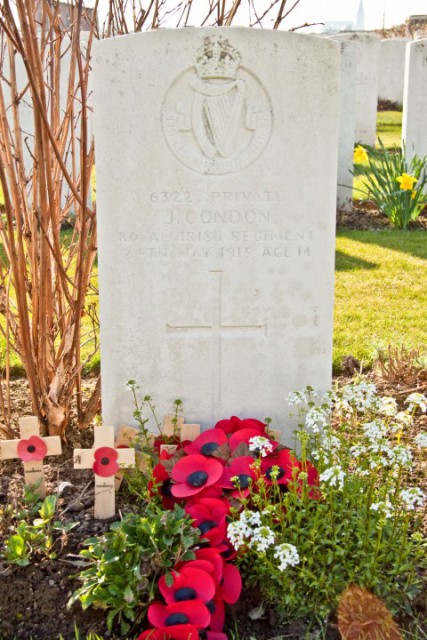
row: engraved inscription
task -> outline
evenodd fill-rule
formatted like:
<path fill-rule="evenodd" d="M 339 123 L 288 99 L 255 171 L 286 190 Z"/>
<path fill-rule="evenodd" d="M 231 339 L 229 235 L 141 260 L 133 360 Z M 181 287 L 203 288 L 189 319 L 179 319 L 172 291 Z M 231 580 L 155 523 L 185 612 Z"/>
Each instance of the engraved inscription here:
<path fill-rule="evenodd" d="M 239 171 L 254 162 L 266 147 L 272 131 L 273 113 L 270 99 L 260 80 L 251 72 L 240 65 L 241 55 L 229 42 L 221 37 L 206 37 L 194 60 L 194 67 L 187 70 L 171 85 L 163 102 L 161 116 L 163 133 L 169 147 L 178 160 L 190 169 L 203 174 L 225 174 Z"/>
<path fill-rule="evenodd" d="M 311 229 L 301 228 L 298 222 L 294 221 L 287 226 L 283 225 L 285 195 L 283 191 L 273 190 L 214 191 L 194 188 L 190 190 L 167 188 L 163 186 L 147 195 L 152 213 L 153 229 L 137 229 L 131 231 L 119 230 L 118 235 L 119 247 L 124 257 L 140 257 L 144 259 L 198 259 L 250 259 L 259 258 L 269 261 L 273 259 L 308 259 L 311 255 L 317 234 Z"/>

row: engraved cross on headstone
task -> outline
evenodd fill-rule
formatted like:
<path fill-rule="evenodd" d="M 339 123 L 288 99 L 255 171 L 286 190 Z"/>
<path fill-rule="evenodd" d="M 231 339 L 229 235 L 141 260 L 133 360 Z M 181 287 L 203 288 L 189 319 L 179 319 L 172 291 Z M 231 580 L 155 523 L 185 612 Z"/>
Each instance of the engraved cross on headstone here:
<path fill-rule="evenodd" d="M 174 336 L 179 336 L 191 338 L 201 338 L 210 340 L 213 346 L 214 360 L 216 363 L 216 369 L 212 367 L 213 374 L 214 402 L 217 409 L 221 406 L 221 396 L 223 361 L 223 338 L 231 336 L 237 338 L 258 337 L 267 333 L 267 323 L 251 324 L 225 324 L 223 321 L 223 271 L 219 270 L 212 270 L 213 282 L 212 311 L 211 315 L 212 319 L 212 323 L 198 325 L 194 324 L 180 325 L 168 323 L 166 326 L 167 333 Z"/>

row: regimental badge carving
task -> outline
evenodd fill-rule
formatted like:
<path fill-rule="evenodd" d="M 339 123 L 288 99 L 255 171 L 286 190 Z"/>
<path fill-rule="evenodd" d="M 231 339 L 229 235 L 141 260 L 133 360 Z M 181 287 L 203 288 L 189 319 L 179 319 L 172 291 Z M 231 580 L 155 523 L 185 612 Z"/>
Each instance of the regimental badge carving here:
<path fill-rule="evenodd" d="M 194 59 L 194 66 L 183 73 L 169 88 L 162 107 L 162 126 L 165 139 L 176 158 L 189 168 L 203 174 L 226 174 L 242 170 L 259 157 L 267 145 L 272 131 L 273 113 L 270 99 L 259 79 L 241 64 L 242 56 L 228 41 L 219 36 L 205 38 Z"/>

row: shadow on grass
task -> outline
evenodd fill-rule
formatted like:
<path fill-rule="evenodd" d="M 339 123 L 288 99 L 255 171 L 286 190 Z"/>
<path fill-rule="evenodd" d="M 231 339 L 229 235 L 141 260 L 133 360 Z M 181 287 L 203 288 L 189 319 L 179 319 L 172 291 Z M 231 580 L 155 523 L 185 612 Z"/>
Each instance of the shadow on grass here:
<path fill-rule="evenodd" d="M 336 259 L 335 266 L 335 271 L 350 271 L 362 269 L 371 269 L 378 268 L 378 264 L 361 259 L 338 250 L 337 250 L 335 254 Z"/>
<path fill-rule="evenodd" d="M 390 230 L 382 230 L 378 231 L 340 231 L 336 236 L 347 238 L 356 242 L 373 245 L 386 249 L 390 249 L 397 252 L 409 254 L 420 259 L 427 260 L 427 231 L 422 230 L 412 231 Z M 363 262 L 365 261 L 344 254 L 346 258 L 348 257 L 352 260 Z M 338 257 L 336 270 L 347 270 L 339 266 Z"/>

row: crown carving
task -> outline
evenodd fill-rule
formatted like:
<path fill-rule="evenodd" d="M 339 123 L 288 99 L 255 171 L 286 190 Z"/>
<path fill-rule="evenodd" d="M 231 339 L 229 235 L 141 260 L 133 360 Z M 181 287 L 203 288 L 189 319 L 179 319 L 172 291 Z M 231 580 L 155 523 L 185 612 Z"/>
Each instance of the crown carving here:
<path fill-rule="evenodd" d="M 241 60 L 241 54 L 226 40 L 224 40 L 220 37 L 214 38 L 206 37 L 203 44 L 196 54 L 195 59 L 195 64 L 198 75 L 202 79 L 234 79 Z"/>

